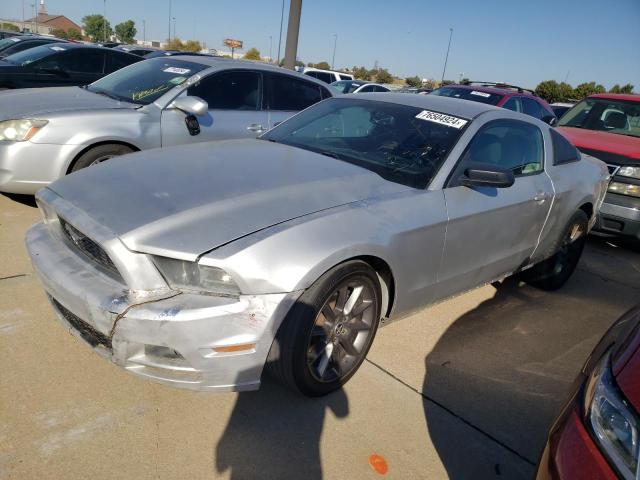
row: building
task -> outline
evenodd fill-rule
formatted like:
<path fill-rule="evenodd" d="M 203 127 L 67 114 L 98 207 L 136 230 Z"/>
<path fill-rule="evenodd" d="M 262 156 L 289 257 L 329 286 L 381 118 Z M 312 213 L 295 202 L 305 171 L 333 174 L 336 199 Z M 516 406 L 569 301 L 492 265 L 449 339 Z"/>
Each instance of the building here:
<path fill-rule="evenodd" d="M 8 23 L 17 26 L 21 31 L 42 34 L 51 34 L 52 31 L 59 29 L 67 32 L 72 29 L 74 29 L 83 34 L 82 27 L 63 15 L 49 15 L 45 4 L 45 0 L 40 0 L 37 16 L 26 20 L 24 22 L 16 20 L 1 20 L 2 23 Z"/>

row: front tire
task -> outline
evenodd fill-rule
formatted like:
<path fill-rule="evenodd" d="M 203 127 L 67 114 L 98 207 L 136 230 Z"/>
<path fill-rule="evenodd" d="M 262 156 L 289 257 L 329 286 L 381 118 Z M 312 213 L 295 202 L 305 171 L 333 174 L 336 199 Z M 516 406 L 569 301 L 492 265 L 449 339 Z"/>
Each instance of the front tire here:
<path fill-rule="evenodd" d="M 352 377 L 365 359 L 377 331 L 381 313 L 381 290 L 377 275 L 367 263 L 360 261 L 349 261 L 335 267 L 323 275 L 300 298 L 292 308 L 280 327 L 270 351 L 267 363 L 268 372 L 281 383 L 308 396 L 315 397 L 325 395 L 340 388 Z"/>
<path fill-rule="evenodd" d="M 584 211 L 579 210 L 572 216 L 559 241 L 556 246 L 554 255 L 520 274 L 521 278 L 527 283 L 539 289 L 550 291 L 559 289 L 568 281 L 577 266 L 586 242 L 588 227 L 588 217 Z"/>
<path fill-rule="evenodd" d="M 133 152 L 131 148 L 125 145 L 117 144 L 105 144 L 92 148 L 81 155 L 73 165 L 69 173 L 72 173 L 87 167 L 99 164 L 116 156 L 118 156 Z"/>

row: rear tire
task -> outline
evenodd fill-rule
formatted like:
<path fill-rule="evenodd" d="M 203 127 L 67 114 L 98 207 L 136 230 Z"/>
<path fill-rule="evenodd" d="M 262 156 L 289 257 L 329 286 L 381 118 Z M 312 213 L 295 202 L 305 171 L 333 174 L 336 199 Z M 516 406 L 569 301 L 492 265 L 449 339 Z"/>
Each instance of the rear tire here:
<path fill-rule="evenodd" d="M 72 173 L 87 167 L 101 163 L 111 158 L 133 152 L 133 149 L 127 146 L 119 144 L 105 144 L 92 148 L 81 155 L 72 166 L 70 173 Z"/>
<path fill-rule="evenodd" d="M 288 314 L 279 329 L 268 356 L 267 369 L 271 376 L 284 385 L 305 395 L 313 397 L 323 396 L 338 389 L 352 377 L 363 362 L 376 334 L 381 314 L 381 290 L 377 275 L 367 263 L 357 260 L 346 262 L 333 268 L 318 279 L 299 299 Z"/>
<path fill-rule="evenodd" d="M 556 246 L 554 255 L 520 274 L 520 278 L 530 285 L 543 290 L 552 291 L 560 288 L 569 280 L 579 261 L 586 241 L 588 226 L 588 217 L 584 211 L 579 210 L 572 216 L 559 241 Z"/>

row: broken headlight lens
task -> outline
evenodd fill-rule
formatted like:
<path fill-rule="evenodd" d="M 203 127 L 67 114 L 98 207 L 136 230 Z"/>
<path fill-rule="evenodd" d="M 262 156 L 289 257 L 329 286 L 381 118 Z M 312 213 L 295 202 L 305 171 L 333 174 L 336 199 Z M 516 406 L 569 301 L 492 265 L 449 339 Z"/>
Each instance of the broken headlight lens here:
<path fill-rule="evenodd" d="M 587 385 L 585 397 L 587 421 L 591 428 L 593 438 L 624 479 L 635 479 L 638 467 L 638 449 L 639 445 L 638 430 L 640 426 L 637 413 L 618 389 L 610 369 L 610 358 L 608 353 L 596 368 Z"/>
<path fill-rule="evenodd" d="M 0 122 L 0 141 L 13 141 L 20 142 L 29 140 L 43 127 L 49 122 L 45 120 L 22 119 L 18 120 L 9 120 Z"/>
<path fill-rule="evenodd" d="M 231 295 L 236 296 L 240 294 L 240 290 L 236 284 L 224 270 L 214 267 L 200 265 L 194 262 L 185 261 L 163 257 L 154 256 L 153 261 L 171 288 L 180 290 L 204 293 Z"/>

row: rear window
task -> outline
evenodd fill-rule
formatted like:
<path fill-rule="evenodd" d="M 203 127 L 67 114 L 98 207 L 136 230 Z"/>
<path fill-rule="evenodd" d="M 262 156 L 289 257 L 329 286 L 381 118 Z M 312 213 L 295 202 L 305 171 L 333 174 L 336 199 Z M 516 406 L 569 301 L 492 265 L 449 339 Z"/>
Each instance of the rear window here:
<path fill-rule="evenodd" d="M 550 129 L 554 153 L 554 165 L 559 165 L 574 162 L 580 160 L 580 153 L 566 138 L 554 129 Z"/>
<path fill-rule="evenodd" d="M 496 106 L 504 95 L 477 90 L 457 87 L 442 87 L 431 92 L 432 95 L 436 95 L 463 99 Z"/>

